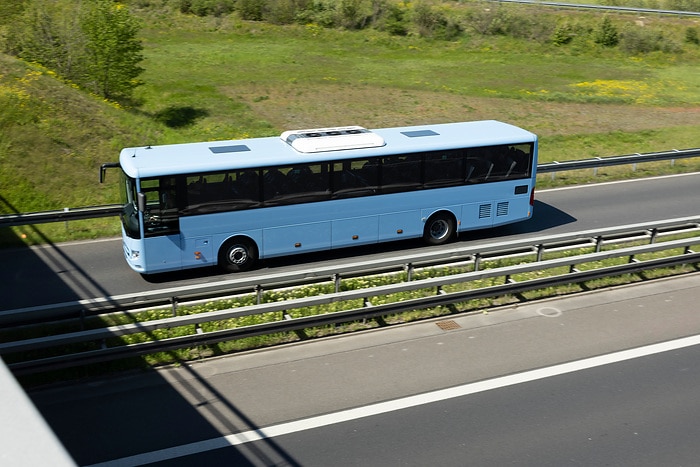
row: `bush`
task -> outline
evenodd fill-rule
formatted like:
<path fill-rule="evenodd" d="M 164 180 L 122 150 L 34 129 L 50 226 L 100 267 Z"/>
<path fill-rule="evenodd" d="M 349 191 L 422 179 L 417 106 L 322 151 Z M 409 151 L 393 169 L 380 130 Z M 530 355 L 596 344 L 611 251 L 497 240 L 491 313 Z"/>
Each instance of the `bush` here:
<path fill-rule="evenodd" d="M 594 39 L 596 43 L 605 47 L 614 47 L 618 45 L 619 41 L 619 34 L 617 29 L 610 19 L 607 15 L 603 20 L 601 24 L 599 29 L 595 33 L 595 37 Z"/>
<path fill-rule="evenodd" d="M 685 32 L 685 41 L 688 43 L 696 45 L 700 45 L 700 38 L 698 34 L 698 29 L 695 27 L 688 27 Z"/>
<path fill-rule="evenodd" d="M 300 13 L 306 9 L 309 2 L 305 0 L 271 0 L 269 6 L 265 12 L 265 16 L 266 20 L 274 24 L 290 24 L 296 22 Z"/>
<path fill-rule="evenodd" d="M 256 21 L 262 21 L 265 19 L 266 7 L 266 0 L 238 0 L 237 8 L 236 8 L 240 16 L 243 20 Z"/>
<path fill-rule="evenodd" d="M 569 23 L 565 22 L 558 25 L 557 26 L 551 36 L 550 41 L 555 45 L 560 46 L 568 44 L 573 40 L 574 34 L 573 29 Z"/>
<path fill-rule="evenodd" d="M 429 37 L 446 40 L 454 40 L 462 34 L 463 29 L 459 23 L 451 19 L 439 8 L 433 7 L 425 3 L 419 3 L 414 7 L 413 18 L 413 23 L 417 26 L 419 35 L 423 37 Z"/>
<path fill-rule="evenodd" d="M 384 20 L 383 29 L 387 31 L 389 34 L 399 36 L 406 36 L 409 31 L 409 22 L 406 8 L 402 7 L 402 4 L 393 4 L 388 7 Z"/>
<path fill-rule="evenodd" d="M 620 48 L 624 51 L 630 54 L 641 54 L 659 51 L 664 52 L 675 52 L 680 50 L 680 46 L 671 40 L 665 37 L 663 33 L 657 30 L 647 29 L 643 27 L 635 26 L 630 26 L 621 34 L 620 43 Z"/>
<path fill-rule="evenodd" d="M 194 14 L 198 16 L 209 16 L 209 15 L 218 17 L 233 12 L 235 7 L 235 0 L 179 0 L 179 10 L 183 13 L 188 14 Z"/>

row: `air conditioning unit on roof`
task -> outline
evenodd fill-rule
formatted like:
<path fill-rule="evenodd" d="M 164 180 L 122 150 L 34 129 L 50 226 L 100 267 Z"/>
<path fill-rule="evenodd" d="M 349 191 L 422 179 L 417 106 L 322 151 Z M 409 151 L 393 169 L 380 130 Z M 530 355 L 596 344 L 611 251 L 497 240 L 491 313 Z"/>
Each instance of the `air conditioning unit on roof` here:
<path fill-rule="evenodd" d="M 299 152 L 308 153 L 379 147 L 384 146 L 385 142 L 382 137 L 371 131 L 359 126 L 350 126 L 346 127 L 340 127 L 300 130 L 286 131 L 281 134 L 280 138 Z"/>

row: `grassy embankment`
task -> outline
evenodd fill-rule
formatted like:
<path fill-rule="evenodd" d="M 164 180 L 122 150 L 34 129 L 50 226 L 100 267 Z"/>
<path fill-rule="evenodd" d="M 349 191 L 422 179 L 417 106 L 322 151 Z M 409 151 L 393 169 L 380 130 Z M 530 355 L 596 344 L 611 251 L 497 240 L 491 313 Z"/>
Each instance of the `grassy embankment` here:
<path fill-rule="evenodd" d="M 285 129 L 354 124 L 373 127 L 494 118 L 525 127 L 541 136 L 540 161 L 563 160 L 700 146 L 700 47 L 686 43 L 679 52 L 631 56 L 584 41 L 563 46 L 506 37 L 469 34 L 454 42 L 432 41 L 415 36 L 395 37 L 373 30 L 355 32 L 322 29 L 316 26 L 282 26 L 238 21 L 235 17 L 199 18 L 166 11 L 139 11 L 144 18 L 145 85 L 136 90 L 137 107 L 125 108 L 84 93 L 59 80 L 47 70 L 0 54 L 0 203 L 2 212 L 26 212 L 119 202 L 115 173 L 101 186 L 97 178 L 99 163 L 117 160 L 119 150 L 125 146 L 274 135 Z M 0 232 L 0 243 L 51 241 L 117 235 L 118 224 L 112 219 L 43 225 Z M 626 168 L 599 171 L 597 180 L 699 169 L 700 161 L 679 161 L 672 167 L 666 163 L 632 173 Z M 684 28 L 695 25 L 692 20 L 659 17 L 647 20 L 643 27 L 667 27 L 676 30 L 680 44 Z M 556 183 L 587 182 L 591 171 L 581 174 L 568 173 L 557 175 Z M 558 12 L 573 21 L 595 23 L 590 13 Z M 636 22 L 635 16 L 615 16 L 620 24 Z M 553 184 L 549 177 L 542 177 L 541 187 Z"/>

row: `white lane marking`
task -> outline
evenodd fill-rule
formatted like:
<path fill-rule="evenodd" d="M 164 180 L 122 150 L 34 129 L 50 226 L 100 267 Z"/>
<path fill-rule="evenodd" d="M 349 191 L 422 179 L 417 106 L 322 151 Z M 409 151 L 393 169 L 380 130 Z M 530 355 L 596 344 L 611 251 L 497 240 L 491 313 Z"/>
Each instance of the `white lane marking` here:
<path fill-rule="evenodd" d="M 674 174 L 661 176 L 642 178 L 621 180 L 597 183 L 576 185 L 545 189 L 537 189 L 535 194 L 540 193 L 551 192 L 599 187 L 602 186 L 620 184 L 642 182 L 689 176 L 698 176 L 700 172 L 688 172 L 690 173 Z"/>
<path fill-rule="evenodd" d="M 138 466 L 150 463 L 164 461 L 226 447 L 239 445 L 266 439 L 390 412 L 509 386 L 615 363 L 700 344 L 700 335 L 689 337 L 575 361 L 501 377 L 403 398 L 295 421 L 280 424 L 221 437 L 127 457 L 93 465 L 92 467 L 102 466 L 107 467 Z"/>

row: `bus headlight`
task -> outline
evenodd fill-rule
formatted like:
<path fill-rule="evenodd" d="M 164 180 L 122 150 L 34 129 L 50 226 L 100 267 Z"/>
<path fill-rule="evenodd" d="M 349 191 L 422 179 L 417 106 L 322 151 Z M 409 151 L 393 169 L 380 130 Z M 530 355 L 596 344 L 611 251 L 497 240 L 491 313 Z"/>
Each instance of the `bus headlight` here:
<path fill-rule="evenodd" d="M 132 250 L 130 255 L 132 260 L 137 260 L 140 256 L 140 252 L 136 250 Z"/>

